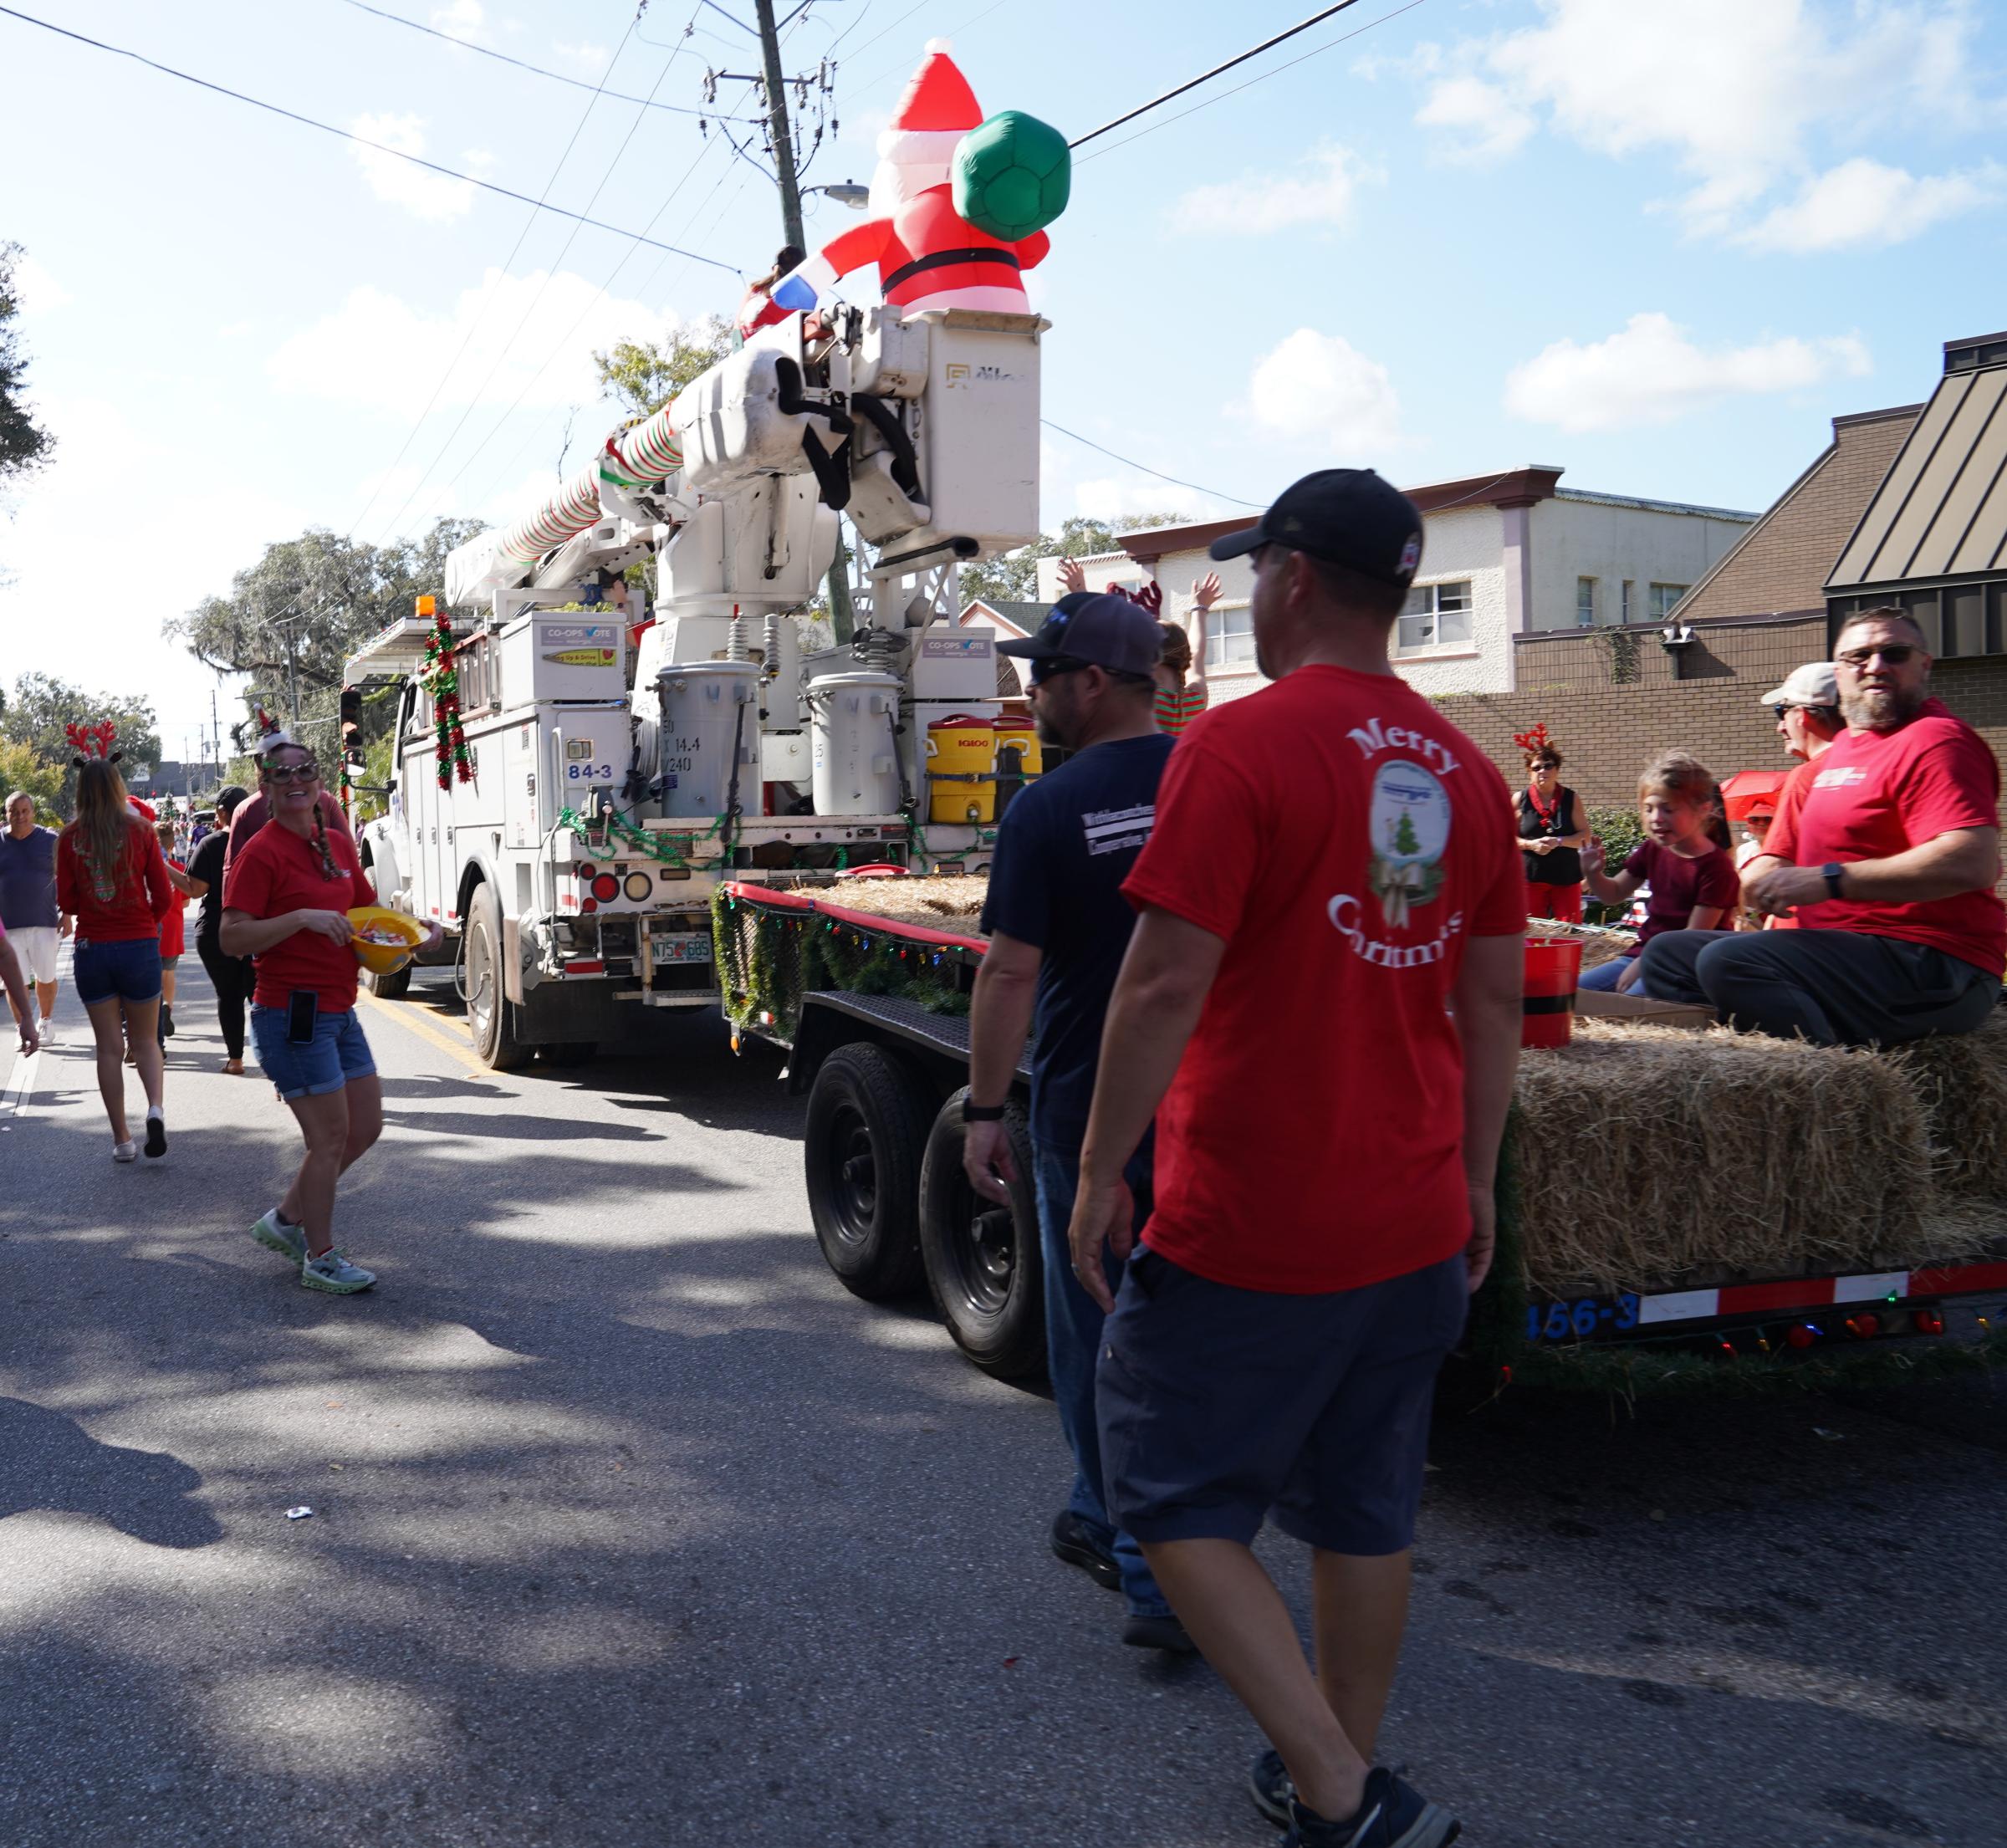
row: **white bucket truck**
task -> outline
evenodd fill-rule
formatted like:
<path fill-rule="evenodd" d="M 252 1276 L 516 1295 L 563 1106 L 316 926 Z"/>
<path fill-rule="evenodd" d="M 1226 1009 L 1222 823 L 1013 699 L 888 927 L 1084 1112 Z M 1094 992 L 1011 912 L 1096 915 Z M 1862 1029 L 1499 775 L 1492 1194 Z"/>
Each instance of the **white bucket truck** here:
<path fill-rule="evenodd" d="M 446 586 L 470 779 L 460 779 L 449 740 L 444 783 L 426 647 L 436 619 L 415 615 L 374 636 L 348 663 L 345 685 L 357 692 L 399 687 L 391 812 L 364 830 L 363 850 L 385 901 L 441 924 L 464 977 L 470 1026 L 481 1057 L 497 1068 L 523 1063 L 536 1048 L 561 1062 L 621 1036 L 642 1008 L 712 1005 L 711 897 L 725 879 L 786 886 L 830 882 L 864 865 L 975 871 L 988 863 L 991 826 L 932 820 L 927 728 L 936 720 L 993 713 L 1000 695 L 992 636 L 957 626 L 957 564 L 1022 546 L 1038 532 L 1039 341 L 1049 323 L 1029 314 L 836 307 L 764 330 L 648 419 L 617 434 L 529 519 L 479 535 L 450 557 Z M 820 594 L 847 514 L 859 556 L 876 554 L 855 587 L 860 625 L 846 646 L 804 651 L 801 612 Z M 618 574 L 651 557 L 659 581 L 653 610 Z M 375 982 L 379 994 L 400 993 L 409 972 Z"/>

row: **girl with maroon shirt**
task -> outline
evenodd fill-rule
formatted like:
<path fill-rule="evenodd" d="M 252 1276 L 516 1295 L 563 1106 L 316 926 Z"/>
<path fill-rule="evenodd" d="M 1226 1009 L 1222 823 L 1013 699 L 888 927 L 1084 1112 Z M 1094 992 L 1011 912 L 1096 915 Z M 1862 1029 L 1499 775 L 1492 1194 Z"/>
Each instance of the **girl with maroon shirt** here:
<path fill-rule="evenodd" d="M 129 1044 L 148 1103 L 145 1151 L 150 1158 L 165 1154 L 163 1059 L 156 1034 L 161 991 L 161 927 L 174 899 L 160 845 L 148 824 L 133 810 L 117 766 L 105 756 L 91 756 L 80 760 L 76 817 L 59 838 L 56 862 L 59 906 L 75 917 L 74 979 L 93 1029 L 100 1090 L 115 1140 L 114 1160 L 130 1163 L 140 1151 L 127 1131 L 123 1059 Z"/>
<path fill-rule="evenodd" d="M 1638 953 L 1655 936 L 1674 930 L 1710 930 L 1731 927 L 1739 894 L 1739 880 L 1729 850 L 1715 779 L 1697 759 L 1685 753 L 1670 753 L 1648 765 L 1640 779 L 1640 816 L 1646 836 L 1613 876 L 1604 872 L 1601 843 L 1592 840 L 1581 854 L 1587 890 L 1605 905 L 1626 905 L 1646 884 L 1650 886 L 1647 917 L 1637 942 L 1622 957 L 1586 972 L 1577 986 L 1590 990 L 1630 992 L 1639 983 Z"/>

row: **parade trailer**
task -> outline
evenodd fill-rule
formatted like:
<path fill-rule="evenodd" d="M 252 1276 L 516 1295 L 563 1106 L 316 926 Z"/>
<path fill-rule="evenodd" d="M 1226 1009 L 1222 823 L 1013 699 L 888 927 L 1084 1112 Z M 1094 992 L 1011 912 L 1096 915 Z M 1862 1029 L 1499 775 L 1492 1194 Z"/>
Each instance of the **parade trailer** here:
<path fill-rule="evenodd" d="M 1739 1386 L 1862 1376 L 1871 1363 L 1897 1376 L 1994 1360 L 2007 1314 L 2007 1022 L 1887 1053 L 1821 1048 L 1728 1031 L 1582 1015 L 1562 1046 L 1524 1052 L 1500 1166 L 1498 1263 L 1473 1312 L 1470 1350 L 1495 1379 L 1572 1379 L 1625 1391 L 1660 1381 Z M 1026 1116 L 1029 1074 L 1020 1065 L 1005 1118 L 1018 1178 L 1008 1207 L 978 1197 L 961 1169 L 969 998 L 983 952 L 981 879 L 852 879 L 811 892 L 726 881 L 715 899 L 718 974 L 735 1034 L 784 1048 L 786 1083 L 807 1097 L 804 1168 L 815 1233 L 829 1266 L 856 1295 L 875 1300 L 927 1291 L 964 1355 L 999 1378 L 1034 1374 L 1044 1364 L 1043 1282 Z"/>

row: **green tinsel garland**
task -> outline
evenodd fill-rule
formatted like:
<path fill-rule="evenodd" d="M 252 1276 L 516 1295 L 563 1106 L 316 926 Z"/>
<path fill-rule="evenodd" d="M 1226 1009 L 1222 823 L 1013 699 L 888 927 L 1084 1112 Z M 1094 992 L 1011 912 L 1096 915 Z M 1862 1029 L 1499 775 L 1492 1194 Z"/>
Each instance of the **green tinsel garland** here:
<path fill-rule="evenodd" d="M 610 837 L 643 857 L 675 867 L 710 870 L 725 865 L 724 854 L 697 858 L 687 852 L 685 847 L 719 835 L 724 817 L 715 819 L 711 827 L 695 835 L 638 829 L 615 814 L 606 815 L 602 824 L 567 807 L 559 811 L 557 825 L 582 835 Z"/>
<path fill-rule="evenodd" d="M 420 679 L 433 703 L 437 784 L 442 791 L 449 789 L 456 775 L 462 784 L 472 781 L 472 762 L 462 722 L 457 671 L 453 662 L 454 646 L 449 615 L 443 610 L 437 611 L 434 629 L 427 637 L 426 657 Z"/>

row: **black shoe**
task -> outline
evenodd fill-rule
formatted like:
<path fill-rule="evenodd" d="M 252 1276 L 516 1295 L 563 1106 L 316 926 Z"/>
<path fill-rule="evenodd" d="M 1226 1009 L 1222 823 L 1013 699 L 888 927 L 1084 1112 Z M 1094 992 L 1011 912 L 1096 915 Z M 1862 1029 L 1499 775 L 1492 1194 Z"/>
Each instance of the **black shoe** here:
<path fill-rule="evenodd" d="M 1290 1824 L 1290 1805 L 1295 1795 L 1295 1784 L 1279 1753 L 1270 1748 L 1259 1755 L 1249 1771 L 1249 1788 L 1254 1801 L 1262 1815 L 1278 1828 L 1287 1829 Z"/>
<path fill-rule="evenodd" d="M 161 1011 L 159 1028 L 161 1039 L 164 1039 L 174 1036 L 176 1032 L 171 1008 L 164 1005 Z"/>
<path fill-rule="evenodd" d="M 1376 1768 L 1368 1774 L 1360 1808 L 1352 1816 L 1335 1822 L 1308 1810 L 1292 1796 L 1289 1829 L 1282 1848 L 1448 1848 L 1461 1834 L 1460 1822 L 1447 1810 L 1427 1800 L 1389 1770 Z"/>
<path fill-rule="evenodd" d="M 1078 1515 L 1067 1509 L 1055 1518 L 1050 1530 L 1050 1548 L 1057 1558 L 1083 1570 L 1105 1590 L 1121 1590 L 1120 1569 L 1111 1550 L 1099 1542 L 1093 1532 Z"/>
<path fill-rule="evenodd" d="M 1182 1655 L 1196 1654 L 1196 1645 L 1180 1621 L 1172 1614 L 1156 1616 L 1131 1614 L 1124 1621 L 1121 1640 L 1127 1646 Z"/>
<path fill-rule="evenodd" d="M 147 1156 L 156 1158 L 164 1156 L 167 1145 L 163 1118 L 151 1115 L 147 1121 L 144 1151 Z"/>

